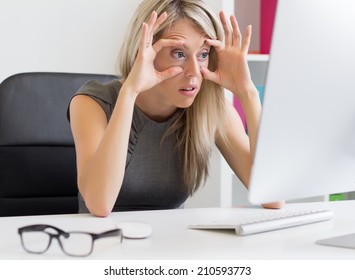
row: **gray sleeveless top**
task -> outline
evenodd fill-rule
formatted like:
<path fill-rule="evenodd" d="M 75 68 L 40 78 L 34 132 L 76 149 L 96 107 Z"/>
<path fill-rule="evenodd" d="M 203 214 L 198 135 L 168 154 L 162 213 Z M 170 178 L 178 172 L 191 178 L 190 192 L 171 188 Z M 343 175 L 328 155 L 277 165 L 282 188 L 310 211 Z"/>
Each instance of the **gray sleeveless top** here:
<path fill-rule="evenodd" d="M 182 207 L 188 196 L 181 174 L 180 163 L 178 153 L 174 146 L 173 138 L 169 136 L 161 142 L 162 136 L 172 121 L 173 117 L 167 121 L 160 123 L 154 121 L 149 118 L 135 105 L 130 134 L 124 179 L 120 191 L 113 209 L 115 211 L 151 210 L 164 209 L 169 209 Z M 109 121 L 113 111 L 121 85 L 117 79 L 105 84 L 93 80 L 88 82 L 81 87 L 75 95 L 82 94 L 87 95 L 94 99 L 103 109 Z M 89 212 L 82 197 L 79 192 L 79 213 Z"/>

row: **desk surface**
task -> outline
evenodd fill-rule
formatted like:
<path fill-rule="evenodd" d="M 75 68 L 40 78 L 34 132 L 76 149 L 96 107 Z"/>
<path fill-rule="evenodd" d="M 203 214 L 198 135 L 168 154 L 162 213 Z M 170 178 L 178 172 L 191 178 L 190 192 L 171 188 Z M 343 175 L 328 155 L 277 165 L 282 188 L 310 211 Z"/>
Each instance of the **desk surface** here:
<path fill-rule="evenodd" d="M 57 242 L 53 242 L 50 249 L 43 255 L 28 254 L 22 249 L 17 229 L 22 226 L 37 223 L 47 223 L 61 228 L 65 230 L 89 230 L 93 232 L 100 232 L 114 227 L 116 222 L 131 220 L 148 222 L 152 225 L 153 231 L 152 235 L 146 239 L 138 240 L 132 240 L 124 239 L 122 243 L 113 242 L 111 238 L 96 241 L 94 251 L 87 259 L 148 259 L 163 260 L 174 259 L 179 260 L 194 259 L 198 260 L 211 259 L 242 259 L 246 260 L 279 259 L 355 259 L 355 251 L 351 249 L 337 248 L 314 244 L 316 240 L 355 232 L 355 201 L 344 201 L 342 202 L 322 202 L 285 205 L 285 209 L 302 208 L 328 208 L 334 211 L 334 218 L 329 221 L 243 237 L 236 236 L 233 230 L 195 230 L 186 228 L 189 224 L 206 217 L 227 217 L 242 213 L 251 214 L 260 211 L 273 211 L 259 208 L 207 208 L 154 211 L 123 212 L 113 213 L 107 218 L 96 218 L 86 214 L 18 217 L 6 217 L 0 218 L 0 259 L 12 260 L 17 259 L 67 259 L 72 257 L 66 257 L 60 250 Z"/>

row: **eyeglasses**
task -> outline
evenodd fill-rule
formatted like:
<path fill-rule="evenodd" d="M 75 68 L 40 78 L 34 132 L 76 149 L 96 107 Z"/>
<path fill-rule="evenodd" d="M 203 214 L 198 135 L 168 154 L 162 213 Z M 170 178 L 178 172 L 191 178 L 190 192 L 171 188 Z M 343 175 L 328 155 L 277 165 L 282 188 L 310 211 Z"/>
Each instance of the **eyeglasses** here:
<path fill-rule="evenodd" d="M 61 249 L 67 256 L 82 257 L 90 255 L 92 253 L 94 245 L 94 241 L 101 238 L 110 237 L 118 237 L 119 242 L 122 243 L 122 233 L 121 229 L 114 229 L 97 234 L 88 232 L 74 231 L 66 232 L 54 226 L 43 224 L 38 224 L 34 225 L 30 225 L 17 229 L 21 239 L 21 244 L 25 251 L 35 254 L 41 254 L 47 251 L 50 246 L 53 239 L 57 239 Z"/>

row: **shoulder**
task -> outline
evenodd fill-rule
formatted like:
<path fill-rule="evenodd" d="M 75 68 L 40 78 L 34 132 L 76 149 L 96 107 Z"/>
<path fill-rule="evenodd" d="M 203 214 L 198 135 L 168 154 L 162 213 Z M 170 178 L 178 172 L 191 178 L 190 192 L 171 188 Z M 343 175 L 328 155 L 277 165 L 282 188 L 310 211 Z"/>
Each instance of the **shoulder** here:
<path fill-rule="evenodd" d="M 119 93 L 121 86 L 121 84 L 117 78 L 113 80 L 105 83 L 95 80 L 91 80 L 82 85 L 78 91 L 74 95 L 70 103 L 75 99 L 79 99 L 82 103 L 83 98 L 79 98 L 79 96 L 88 96 L 98 104 L 104 112 L 106 116 L 107 121 L 109 121 Z M 70 114 L 69 109 L 67 115 L 70 122 Z"/>
<path fill-rule="evenodd" d="M 75 95 L 83 94 L 95 98 L 97 98 L 113 106 L 116 102 L 121 85 L 118 79 L 116 79 L 105 83 L 95 80 L 91 80 L 82 85 Z"/>

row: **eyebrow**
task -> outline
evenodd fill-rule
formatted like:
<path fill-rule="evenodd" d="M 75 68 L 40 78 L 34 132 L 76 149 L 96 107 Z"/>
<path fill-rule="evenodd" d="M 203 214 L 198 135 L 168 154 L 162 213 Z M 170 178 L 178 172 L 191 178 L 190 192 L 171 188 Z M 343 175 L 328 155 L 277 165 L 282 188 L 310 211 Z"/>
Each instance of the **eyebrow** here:
<path fill-rule="evenodd" d="M 190 50 L 190 49 L 185 43 L 182 45 L 185 49 Z M 201 48 L 205 46 L 208 46 L 205 41 L 200 47 Z"/>

